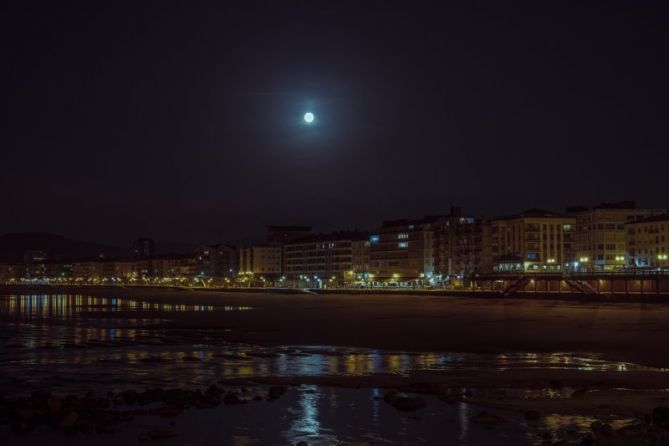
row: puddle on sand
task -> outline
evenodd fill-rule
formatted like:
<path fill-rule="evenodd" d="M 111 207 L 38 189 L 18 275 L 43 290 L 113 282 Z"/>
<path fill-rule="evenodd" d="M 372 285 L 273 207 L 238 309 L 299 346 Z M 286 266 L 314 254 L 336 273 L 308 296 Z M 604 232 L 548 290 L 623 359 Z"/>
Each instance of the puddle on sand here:
<path fill-rule="evenodd" d="M 283 376 L 366 375 L 384 373 L 407 375 L 419 371 L 531 370 L 566 369 L 589 371 L 620 371 L 659 370 L 634 364 L 607 361 L 595 354 L 553 353 L 520 353 L 488 354 L 428 352 L 396 352 L 370 349 L 323 346 L 287 346 L 272 348 L 228 342 L 226 330 L 170 329 L 158 325 L 169 312 L 194 311 L 252 311 L 249 307 L 146 304 L 129 299 L 97 298 L 73 295 L 15 295 L 0 297 L 0 338 L 4 340 L 0 347 L 0 393 L 11 394 L 39 389 L 62 388 L 74 391 L 127 386 L 169 386 L 206 385 L 221 379 Z M 122 317 L 127 312 L 140 315 L 136 317 Z"/>
<path fill-rule="evenodd" d="M 324 346 L 286 346 L 271 348 L 228 342 L 225 330 L 176 330 L 158 326 L 174 312 L 252 311 L 246 307 L 147 304 L 129 299 L 109 299 L 70 295 L 54 296 L 26 296 L 0 296 L 0 359 L 0 393 L 7 397 L 45 388 L 61 394 L 152 386 L 171 387 L 207 386 L 223 378 L 249 378 L 267 376 L 362 375 L 384 373 L 407 375 L 417 371 L 562 369 L 609 371 L 659 370 L 634 364 L 607 361 L 595 354 L 551 353 L 472 354 L 468 353 L 404 352 Z M 303 440 L 310 444 L 439 444 L 473 445 L 540 444 L 549 437 L 553 439 L 573 438 L 586 432 L 593 419 L 586 417 L 549 416 L 530 426 L 516 414 L 499 413 L 508 420 L 491 430 L 468 421 L 481 410 L 465 401 L 449 404 L 433 396 L 426 396 L 427 407 L 414 413 L 401 413 L 378 399 L 383 393 L 377 389 L 355 389 L 301 386 L 274 403 L 263 402 L 205 410 L 190 410 L 177 419 L 178 438 L 164 440 L 163 444 L 278 444 L 293 444 Z M 166 426 L 167 421 L 151 417 L 132 423 L 115 434 L 95 436 L 96 444 L 138 443 L 138 435 L 152 425 Z M 12 436 L 12 444 L 91 444 L 88 436 L 69 437 L 46 429 L 24 437 Z M 568 398 L 571 389 L 517 390 L 525 398 Z"/>

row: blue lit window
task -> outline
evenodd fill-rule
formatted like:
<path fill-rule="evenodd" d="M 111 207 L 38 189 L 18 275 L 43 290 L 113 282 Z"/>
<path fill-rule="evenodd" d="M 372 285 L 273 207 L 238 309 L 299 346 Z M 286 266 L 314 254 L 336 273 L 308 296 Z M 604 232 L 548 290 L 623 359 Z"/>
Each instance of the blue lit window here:
<path fill-rule="evenodd" d="M 527 257 L 528 260 L 534 260 L 538 259 L 538 253 L 534 252 L 528 252 Z"/>
<path fill-rule="evenodd" d="M 378 243 L 380 239 L 381 238 L 377 235 L 372 235 L 370 238 L 370 243 Z"/>
<path fill-rule="evenodd" d="M 398 242 L 398 247 L 401 248 L 408 248 L 408 242 Z"/>

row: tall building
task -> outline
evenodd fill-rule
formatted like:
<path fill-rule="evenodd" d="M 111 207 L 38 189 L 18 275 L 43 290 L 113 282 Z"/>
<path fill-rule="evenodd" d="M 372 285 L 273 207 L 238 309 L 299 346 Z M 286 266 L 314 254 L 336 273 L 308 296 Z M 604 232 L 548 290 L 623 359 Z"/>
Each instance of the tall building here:
<path fill-rule="evenodd" d="M 46 252 L 39 250 L 28 250 L 24 252 L 25 277 L 28 279 L 42 278 L 47 276 L 48 270 L 46 263 L 47 261 L 47 256 Z"/>
<path fill-rule="evenodd" d="M 485 220 L 468 216 L 463 216 L 461 209 L 452 206 L 450 215 L 437 222 L 434 227 L 434 274 L 442 279 L 451 278 L 467 278 L 474 274 L 487 273 L 491 271 L 492 265 L 490 261 L 489 242 L 490 233 L 489 228 Z"/>
<path fill-rule="evenodd" d="M 0 263 L 0 282 L 7 282 L 16 281 L 21 279 L 25 277 L 26 272 L 26 268 L 24 264 L 20 263 Z"/>
<path fill-rule="evenodd" d="M 238 264 L 239 256 L 236 248 L 228 245 L 219 244 L 213 245 L 203 245 L 198 249 L 197 258 L 197 264 L 198 274 L 202 276 L 211 278 L 234 277 L 238 270 Z"/>
<path fill-rule="evenodd" d="M 351 240 L 351 252 L 352 264 L 351 268 L 354 274 L 356 279 L 368 279 L 370 271 L 370 244 L 369 237 L 361 240 Z"/>
<path fill-rule="evenodd" d="M 626 241 L 628 260 L 630 266 L 642 268 L 665 268 L 669 267 L 669 214 L 662 214 L 628 222 L 625 226 L 626 230 Z"/>
<path fill-rule="evenodd" d="M 197 271 L 196 257 L 194 255 L 186 254 L 171 254 L 167 255 L 162 255 L 152 258 L 151 263 L 151 276 L 159 278 L 192 277 L 196 275 Z"/>
<path fill-rule="evenodd" d="M 104 265 L 102 261 L 98 259 L 92 260 L 77 260 L 72 263 L 72 273 L 74 278 L 80 280 L 93 279 L 97 280 L 103 278 L 103 269 Z"/>
<path fill-rule="evenodd" d="M 434 270 L 433 255 L 433 239 L 434 227 L 443 217 L 429 216 L 419 220 L 399 220 L 383 222 L 380 228 L 370 236 L 370 275 L 376 281 L 417 282 L 431 278 Z"/>
<path fill-rule="evenodd" d="M 239 249 L 239 272 L 246 274 L 263 275 L 272 277 L 282 274 L 282 247 L 270 245 L 256 245 Z"/>
<path fill-rule="evenodd" d="M 319 281 L 334 281 L 338 283 L 344 281 L 355 281 L 356 273 L 354 269 L 354 242 L 357 250 L 362 246 L 357 242 L 361 242 L 364 250 L 364 243 L 368 240 L 369 234 L 358 232 L 341 232 L 329 234 L 316 234 L 304 237 L 284 245 L 284 274 L 290 279 L 297 279 L 304 275 Z M 356 256 L 364 255 L 364 253 L 356 252 Z M 355 261 L 361 261 L 358 257 Z"/>
<path fill-rule="evenodd" d="M 575 244 L 575 259 L 580 264 L 579 269 L 593 271 L 606 271 L 624 267 L 631 264 L 626 254 L 626 234 L 625 227 L 626 223 L 662 213 L 666 210 L 652 209 L 637 209 L 634 201 L 624 201 L 613 203 L 602 203 L 592 208 L 580 207 L 567 208 L 568 214 L 576 218 Z"/>
<path fill-rule="evenodd" d="M 520 271 L 559 271 L 569 267 L 573 262 L 573 229 L 576 221 L 575 217 L 555 213 L 538 209 L 531 209 L 518 215 L 492 220 L 490 230 L 490 246 L 493 268 L 497 272 Z"/>
<path fill-rule="evenodd" d="M 133 253 L 135 257 L 151 258 L 154 254 L 154 243 L 153 239 L 149 238 L 137 238 L 133 243 Z"/>

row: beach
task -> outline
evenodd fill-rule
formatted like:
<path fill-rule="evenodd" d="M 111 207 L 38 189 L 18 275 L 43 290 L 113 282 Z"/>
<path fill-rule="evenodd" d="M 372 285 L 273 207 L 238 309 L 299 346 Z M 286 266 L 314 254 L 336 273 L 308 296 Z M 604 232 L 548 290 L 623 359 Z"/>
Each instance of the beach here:
<path fill-rule="evenodd" d="M 274 406 L 289 414 L 291 401 L 303 401 L 313 391 L 323 396 L 322 404 L 332 404 L 332 398 L 350 398 L 352 407 L 366 407 L 376 394 L 384 409 L 395 407 L 389 391 L 422 399 L 425 405 L 407 412 L 407 416 L 436 421 L 427 414 L 467 404 L 467 423 L 505 430 L 521 444 L 542 444 L 550 434 L 550 442 L 567 438 L 563 424 L 574 425 L 571 441 L 597 437 L 598 421 L 614 431 L 640 424 L 651 430 L 653 409 L 667 404 L 669 354 L 669 306 L 657 303 L 604 303 L 534 299 L 387 294 L 379 295 L 215 291 L 209 290 L 102 287 L 2 287 L 0 294 L 4 296 L 1 318 L 8 342 L 2 352 L 3 394 L 10 398 L 17 390 L 83 394 L 92 391 L 113 395 L 128 389 L 170 388 L 205 389 L 214 383 L 238 394 L 245 387 L 263 397 L 272 385 L 287 389 L 285 402 Z M 303 439 L 309 444 L 332 444 L 333 437 L 319 432 L 284 435 L 277 444 Z M 361 428 L 378 433 L 384 430 L 384 438 L 392 442 L 392 432 L 360 420 Z M 180 445 L 187 431 L 165 441 Z M 459 444 L 483 444 L 480 436 Z M 480 412 L 493 413 L 496 418 L 477 418 Z M 250 432 L 248 438 L 262 440 L 264 434 Z M 22 440 L 28 444 L 42 437 L 35 435 Z M 190 403 L 184 403 L 183 414 L 191 413 Z M 379 425 L 386 426 L 394 415 L 389 415 Z M 633 438 L 651 437 L 648 430 Z M 258 403 L 247 397 L 248 408 Z M 355 435 L 350 434 L 350 444 L 356 444 Z M 396 444 L 413 444 L 406 438 Z M 527 421 L 536 413 L 539 421 Z M 17 377 L 23 369 L 29 376 Z M 117 435 L 128 435 L 125 427 Z"/>

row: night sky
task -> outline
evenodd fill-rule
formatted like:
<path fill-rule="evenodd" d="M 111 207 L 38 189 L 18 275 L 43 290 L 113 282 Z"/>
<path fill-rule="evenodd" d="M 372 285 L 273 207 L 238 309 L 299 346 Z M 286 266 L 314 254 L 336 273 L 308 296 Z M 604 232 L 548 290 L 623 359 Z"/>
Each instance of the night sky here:
<path fill-rule="evenodd" d="M 476 214 L 502 214 L 536 206 L 561 211 L 567 205 L 634 198 L 641 205 L 667 207 L 669 97 L 669 9 L 666 2 L 454 2 L 438 8 L 419 2 L 271 2 L 214 3 L 182 2 L 87 2 L 78 4 L 52 1 L 0 5 L 2 61 L 1 78 L 0 186 L 2 190 L 0 233 L 37 231 L 58 233 L 77 238 L 125 244 L 141 234 L 159 239 L 214 242 L 262 236 L 266 224 L 311 224 L 318 230 L 375 227 L 381 220 L 447 212 L 452 202 Z M 301 118 L 309 110 L 316 115 L 316 123 L 308 127 Z"/>

